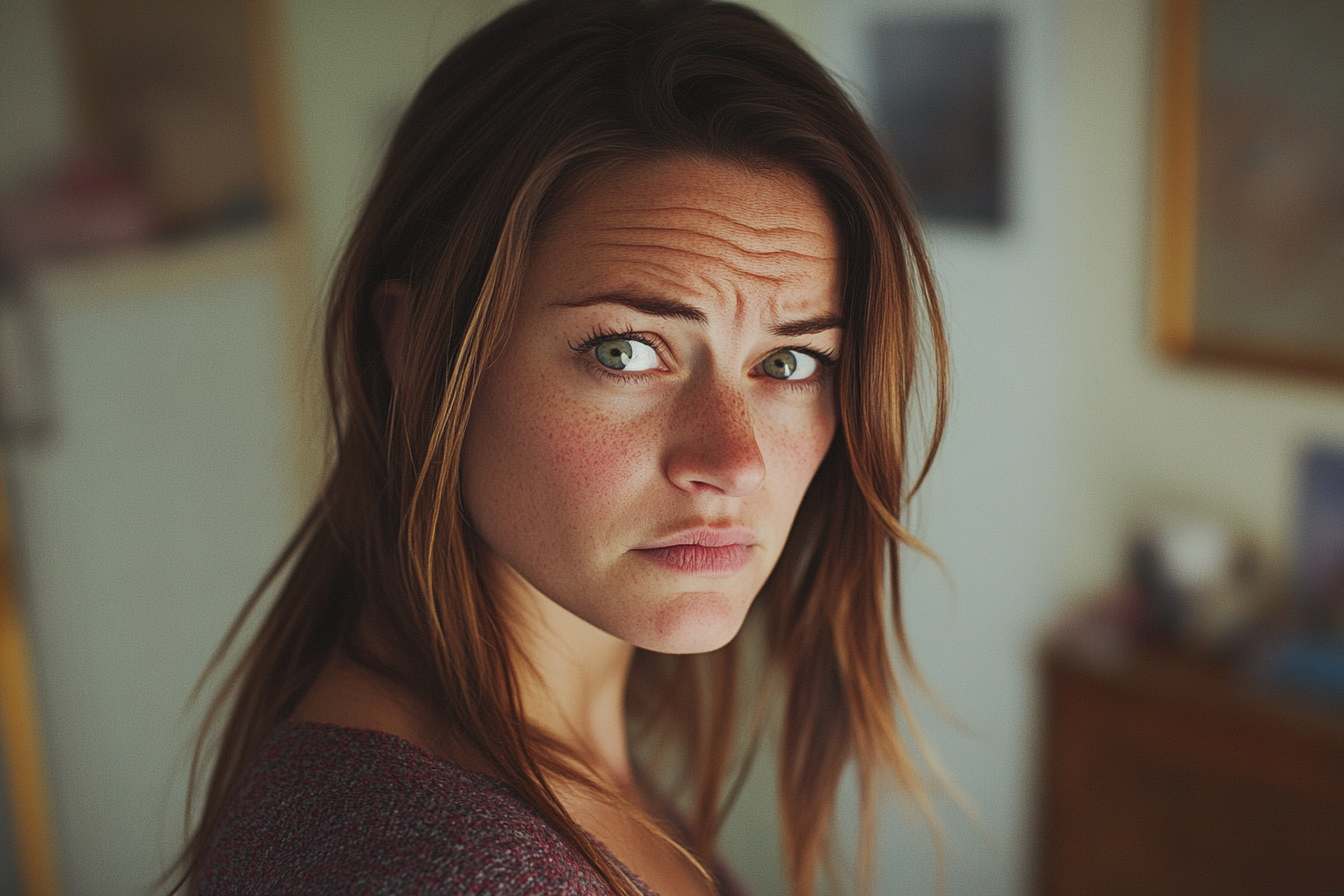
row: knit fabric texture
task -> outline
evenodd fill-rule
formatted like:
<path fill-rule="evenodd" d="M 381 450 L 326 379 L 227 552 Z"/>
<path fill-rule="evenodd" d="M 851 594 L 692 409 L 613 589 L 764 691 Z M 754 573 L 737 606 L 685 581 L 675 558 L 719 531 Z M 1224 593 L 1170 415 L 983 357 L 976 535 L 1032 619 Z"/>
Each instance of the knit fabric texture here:
<path fill-rule="evenodd" d="M 382 732 L 313 723 L 283 723 L 264 744 L 216 828 L 191 891 L 202 896 L 250 894 L 400 894 L 494 896 L 609 896 L 610 889 L 570 844 L 505 783 L 433 755 L 404 740 Z M 646 896 L 656 896 L 640 879 L 630 877 Z"/>

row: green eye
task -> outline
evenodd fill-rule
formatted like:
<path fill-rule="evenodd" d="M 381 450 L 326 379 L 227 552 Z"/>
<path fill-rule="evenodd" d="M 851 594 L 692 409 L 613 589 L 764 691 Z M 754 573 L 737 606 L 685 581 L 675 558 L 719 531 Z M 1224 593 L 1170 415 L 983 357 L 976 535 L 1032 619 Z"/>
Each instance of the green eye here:
<path fill-rule="evenodd" d="M 804 380 L 810 378 L 818 368 L 816 359 L 805 353 L 788 349 L 784 349 L 773 353 L 762 362 L 761 368 L 766 376 L 781 380 Z"/>
<path fill-rule="evenodd" d="M 657 353 L 648 345 L 635 340 L 613 339 L 598 343 L 594 349 L 594 355 L 603 366 L 613 370 L 635 372 L 653 369 L 658 365 Z"/>

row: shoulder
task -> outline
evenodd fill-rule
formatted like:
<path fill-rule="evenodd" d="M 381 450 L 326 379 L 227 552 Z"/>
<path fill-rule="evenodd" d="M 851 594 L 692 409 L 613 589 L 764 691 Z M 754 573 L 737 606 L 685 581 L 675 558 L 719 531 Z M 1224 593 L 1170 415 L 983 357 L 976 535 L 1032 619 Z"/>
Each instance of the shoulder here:
<path fill-rule="evenodd" d="M 214 831 L 194 889 L 199 893 L 415 893 L 606 894 L 600 879 L 562 837 L 502 782 L 438 758 L 403 740 L 380 732 L 311 723 L 283 724 L 263 746 Z"/>

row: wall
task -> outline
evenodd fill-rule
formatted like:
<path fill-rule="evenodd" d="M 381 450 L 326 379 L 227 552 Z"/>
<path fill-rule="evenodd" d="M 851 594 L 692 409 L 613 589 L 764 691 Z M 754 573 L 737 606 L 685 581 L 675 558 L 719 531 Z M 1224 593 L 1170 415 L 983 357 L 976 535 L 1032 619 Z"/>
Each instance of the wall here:
<path fill-rule="evenodd" d="M 200 706 L 188 710 L 188 697 L 212 650 L 287 535 L 291 524 L 280 341 L 278 277 L 267 233 L 189 248 L 40 269 L 34 286 L 48 308 L 58 401 L 58 433 L 49 443 L 9 452 L 9 469 L 24 575 L 24 594 L 42 716 L 61 874 L 67 894 L 94 896 L 143 893 L 180 849 L 187 764 Z"/>
<path fill-rule="evenodd" d="M 1056 568 L 1063 433 L 1064 334 L 1058 268 L 1061 221 L 1058 216 L 1058 50 L 1053 9 L 1048 2 L 967 0 L 856 0 L 827 7 L 821 54 L 863 98 L 867 82 L 866 28 L 875 16 L 898 18 L 995 12 L 1006 24 L 1009 221 L 1000 231 L 932 226 L 927 233 L 949 320 L 954 397 L 946 440 L 932 476 L 915 507 L 914 527 L 947 566 L 947 579 L 922 558 L 912 557 L 904 583 L 905 612 L 915 656 L 936 697 L 916 700 L 916 717 L 965 805 L 945 793 L 934 802 L 944 831 L 946 890 L 950 894 L 1011 894 L 1025 891 L 1029 869 L 1032 801 L 1030 787 L 1035 705 L 1034 646 L 1061 590 Z M 877 853 L 877 893 L 892 894 L 934 893 L 939 861 L 923 819 L 898 799 L 887 814 Z M 858 833 L 851 816 L 841 828 L 839 842 L 852 842 Z"/>
<path fill-rule="evenodd" d="M 277 4 L 284 63 L 290 77 L 290 105 L 294 112 L 293 135 L 298 148 L 297 171 L 308 214 L 317 284 L 313 293 L 317 298 L 349 230 L 401 111 L 430 69 L 460 37 L 489 18 L 492 10 L 508 5 L 497 0 L 460 0 L 446 3 L 433 0 L 390 0 L 374 3 L 356 1 L 282 0 Z"/>
<path fill-rule="evenodd" d="M 0 129 L 0 196 L 7 195 L 37 174 L 53 155 L 62 152 L 74 139 L 73 109 L 67 83 L 57 6 L 49 0 L 6 0 L 0 7 L 0 106 L 4 113 L 5 126 Z"/>

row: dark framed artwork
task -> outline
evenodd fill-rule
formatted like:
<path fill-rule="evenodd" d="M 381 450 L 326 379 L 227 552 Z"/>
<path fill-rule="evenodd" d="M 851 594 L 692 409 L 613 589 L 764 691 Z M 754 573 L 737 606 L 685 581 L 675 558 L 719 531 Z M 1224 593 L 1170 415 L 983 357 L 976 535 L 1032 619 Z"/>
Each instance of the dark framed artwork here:
<path fill-rule="evenodd" d="M 1172 356 L 1344 378 L 1344 3 L 1315 0 L 1162 0 L 1156 75 L 1156 105 L 1154 289 L 1157 336 L 1162 350 Z"/>
<path fill-rule="evenodd" d="M 913 196 L 918 214 L 923 220 L 941 223 L 998 226 L 1007 219 L 1005 188 L 1003 27 L 999 17 L 978 15 L 878 19 L 870 30 L 870 74 L 877 128 Z"/>

